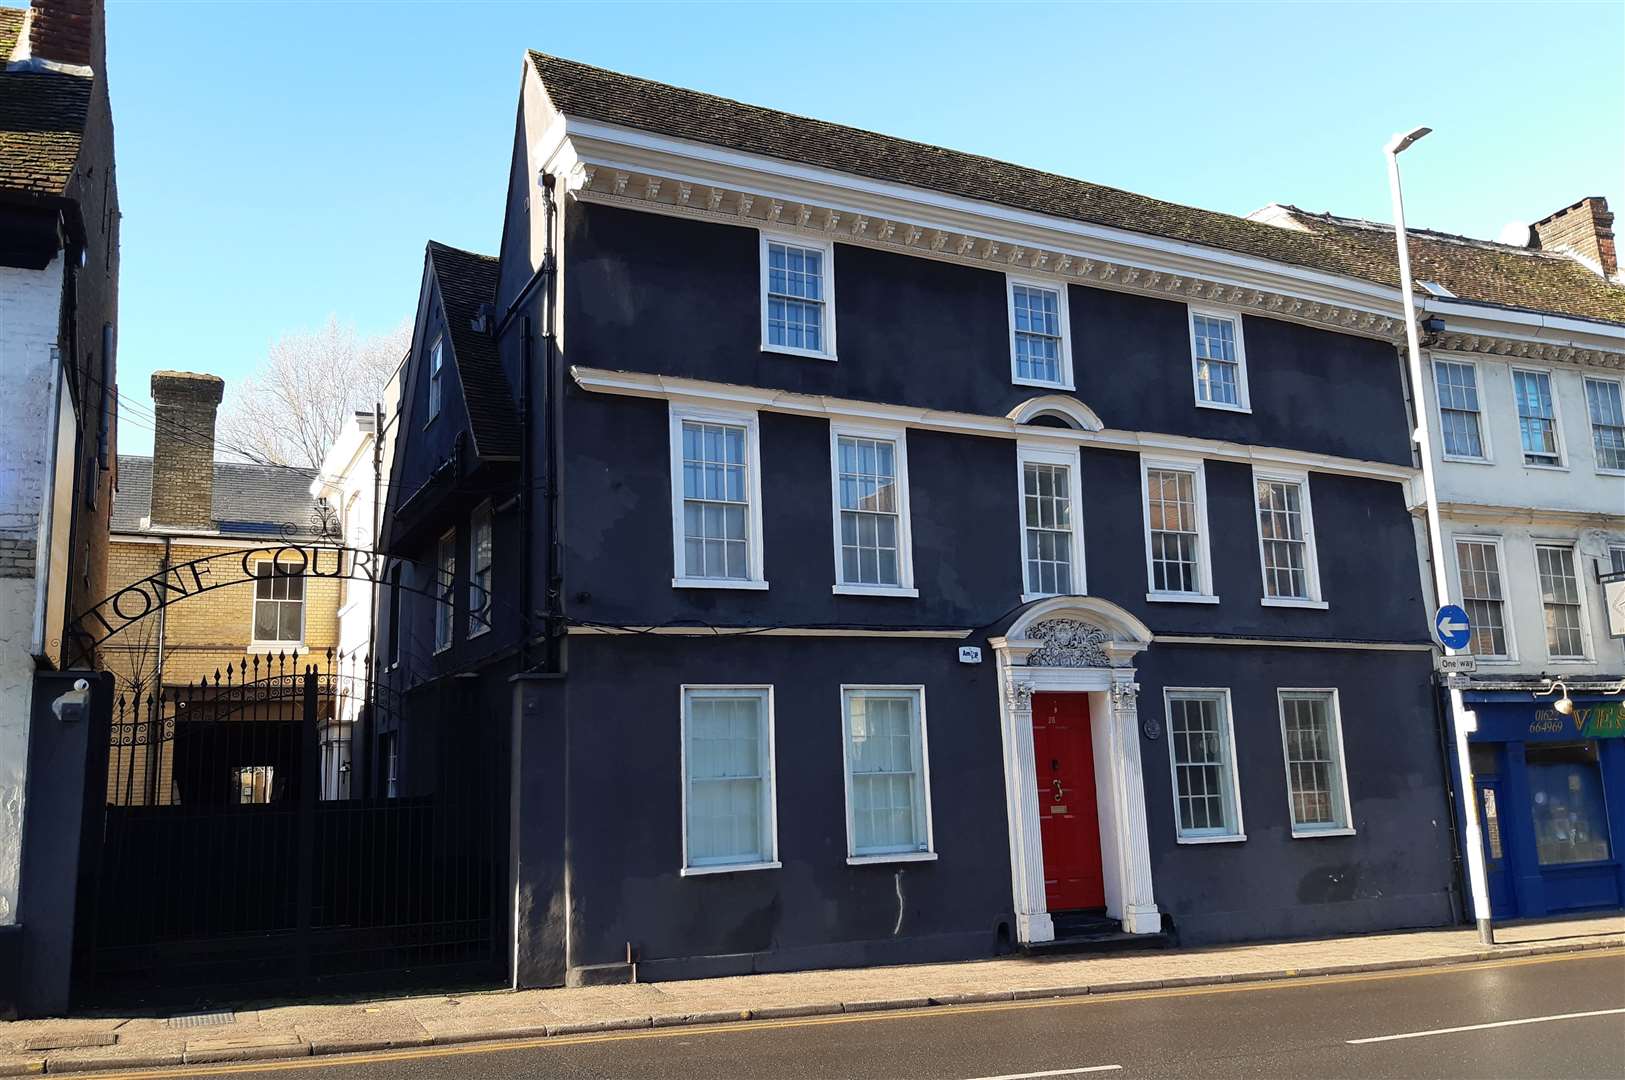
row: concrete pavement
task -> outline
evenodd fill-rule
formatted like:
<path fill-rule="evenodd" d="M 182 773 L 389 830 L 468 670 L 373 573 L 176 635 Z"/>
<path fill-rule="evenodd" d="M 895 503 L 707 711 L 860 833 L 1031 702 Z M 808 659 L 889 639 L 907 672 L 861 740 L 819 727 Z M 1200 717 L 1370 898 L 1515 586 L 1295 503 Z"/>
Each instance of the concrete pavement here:
<path fill-rule="evenodd" d="M 487 1040 L 569 1036 L 596 1032 L 1140 991 L 1157 988 L 1275 980 L 1312 975 L 1386 970 L 1622 946 L 1625 942 L 1625 915 L 1528 923 L 1499 928 L 1496 947 L 1482 947 L 1472 929 L 1451 929 L 1228 947 L 1104 956 L 1036 958 L 1016 957 L 966 963 L 771 974 L 639 985 L 440 995 L 336 1004 L 271 1006 L 204 1017 L 102 1016 L 0 1024 L 0 1076 L 217 1062 L 269 1060 Z"/>
<path fill-rule="evenodd" d="M 1452 1078 L 1607 1078 L 1625 1076 L 1625 955 L 1617 950 L 1507 959 L 1409 970 L 896 1011 L 553 1037 L 236 1066 L 266 1080 L 572 1080 L 576 1079 L 669 1080 L 675 1076 L 792 1080 L 1089 1080 L 1311 1077 L 1338 1080 L 1420 1076 Z M 171 1071 L 126 1074 L 125 1080 L 178 1080 Z M 203 1065 L 179 1069 L 186 1077 L 219 1076 L 219 1067 Z"/>

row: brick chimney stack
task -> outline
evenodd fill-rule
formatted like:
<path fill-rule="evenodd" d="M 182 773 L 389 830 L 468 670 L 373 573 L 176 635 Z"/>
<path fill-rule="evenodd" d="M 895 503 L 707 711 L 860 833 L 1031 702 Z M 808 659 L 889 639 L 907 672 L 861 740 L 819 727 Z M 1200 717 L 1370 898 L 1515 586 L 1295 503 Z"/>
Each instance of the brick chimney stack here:
<path fill-rule="evenodd" d="M 215 375 L 160 370 L 151 377 L 151 392 L 154 403 L 155 423 L 150 520 L 153 527 L 214 530 L 212 497 L 216 412 L 223 397 L 224 381 Z"/>
<path fill-rule="evenodd" d="M 1534 246 L 1543 250 L 1568 252 L 1578 257 L 1611 280 L 1618 275 L 1619 269 L 1612 225 L 1614 216 L 1609 210 L 1606 198 L 1599 196 L 1592 196 L 1583 199 L 1533 224 L 1536 240 Z"/>
<path fill-rule="evenodd" d="M 25 29 L 8 60 L 10 70 L 54 71 L 82 75 L 100 74 L 105 58 L 105 0 L 33 0 L 25 17 Z"/>

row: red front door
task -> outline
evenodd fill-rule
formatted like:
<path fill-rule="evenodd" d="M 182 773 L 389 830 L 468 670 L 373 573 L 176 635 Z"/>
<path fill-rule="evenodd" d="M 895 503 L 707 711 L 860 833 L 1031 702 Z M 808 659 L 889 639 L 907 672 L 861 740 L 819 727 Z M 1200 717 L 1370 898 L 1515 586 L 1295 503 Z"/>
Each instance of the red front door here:
<path fill-rule="evenodd" d="M 1033 734 L 1047 908 L 1050 912 L 1104 907 L 1105 901 L 1094 765 L 1087 694 L 1079 693 L 1038 693 L 1033 696 Z"/>

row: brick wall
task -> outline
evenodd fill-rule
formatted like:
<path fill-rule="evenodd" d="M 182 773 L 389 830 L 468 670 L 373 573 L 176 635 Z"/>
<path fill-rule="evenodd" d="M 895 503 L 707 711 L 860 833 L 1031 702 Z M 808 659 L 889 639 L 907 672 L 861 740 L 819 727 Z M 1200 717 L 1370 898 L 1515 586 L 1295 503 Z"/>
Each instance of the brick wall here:
<path fill-rule="evenodd" d="M 145 698 L 155 692 L 161 640 L 162 644 L 162 682 L 165 687 L 193 686 L 220 673 L 223 682 L 229 667 L 247 663 L 250 680 L 255 676 L 254 659 L 259 659 L 261 676 L 274 672 L 276 653 L 298 654 L 284 670 L 296 672 L 314 657 L 325 667 L 325 652 L 336 647 L 342 579 L 307 577 L 304 581 L 304 640 L 296 645 L 265 646 L 251 644 L 256 587 L 250 583 L 233 584 L 171 602 L 164 610 L 162 638 L 158 614 L 151 614 L 118 633 L 102 647 L 103 664 L 115 677 L 115 701 L 123 697 L 126 717 L 134 717 L 138 696 L 145 720 Z M 151 784 L 145 747 L 146 729 L 136 729 L 132 747 L 116 749 L 109 767 L 109 795 L 122 801 L 140 803 L 151 797 L 143 793 L 156 790 L 160 801 L 167 797 L 170 762 L 166 754 L 159 764 L 157 782 Z M 165 554 L 162 543 L 136 542 L 115 536 L 109 549 L 108 572 L 110 593 L 158 572 Z M 195 559 L 217 556 L 213 563 L 216 578 L 233 579 L 241 575 L 241 556 L 219 546 L 188 545 L 182 540 L 171 545 L 170 566 L 180 566 Z"/>

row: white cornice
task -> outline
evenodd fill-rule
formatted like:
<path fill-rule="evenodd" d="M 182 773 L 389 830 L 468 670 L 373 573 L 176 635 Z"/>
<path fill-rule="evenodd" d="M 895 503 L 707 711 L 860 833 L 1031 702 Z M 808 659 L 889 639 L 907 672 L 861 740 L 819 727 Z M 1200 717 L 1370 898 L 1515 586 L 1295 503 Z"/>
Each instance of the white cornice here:
<path fill-rule="evenodd" d="M 758 228 L 766 227 L 922 257 L 1185 302 L 1198 302 L 1400 344 L 1404 335 L 1397 290 L 1360 279 L 1213 248 L 868 178 L 572 117 L 554 121 L 533 160 L 566 177 L 567 190 L 583 201 Z M 1495 321 L 1468 327 L 1479 338 L 1478 350 L 1536 359 L 1625 367 L 1625 328 L 1461 304 L 1448 306 L 1417 297 L 1423 309 L 1446 315 L 1451 331 L 1459 319 Z"/>
<path fill-rule="evenodd" d="M 1612 515 L 1604 513 L 1547 508 L 1515 507 L 1490 504 L 1440 501 L 1440 516 L 1451 521 L 1472 524 L 1498 525 L 1517 524 L 1537 526 L 1545 525 L 1581 529 L 1597 529 L 1616 532 L 1625 531 L 1625 514 Z M 1413 513 L 1421 514 L 1421 506 L 1413 507 Z"/>
<path fill-rule="evenodd" d="M 1416 472 L 1407 466 L 1300 451 L 1160 433 L 1108 429 L 1095 430 L 1023 425 L 1007 416 L 990 416 L 872 402 L 671 376 L 571 366 L 571 375 L 582 389 L 609 394 L 695 402 L 846 421 L 879 420 L 908 427 L 978 436 L 1067 445 L 1086 445 L 1133 452 L 1178 452 L 1215 460 L 1293 468 L 1406 483 Z"/>

